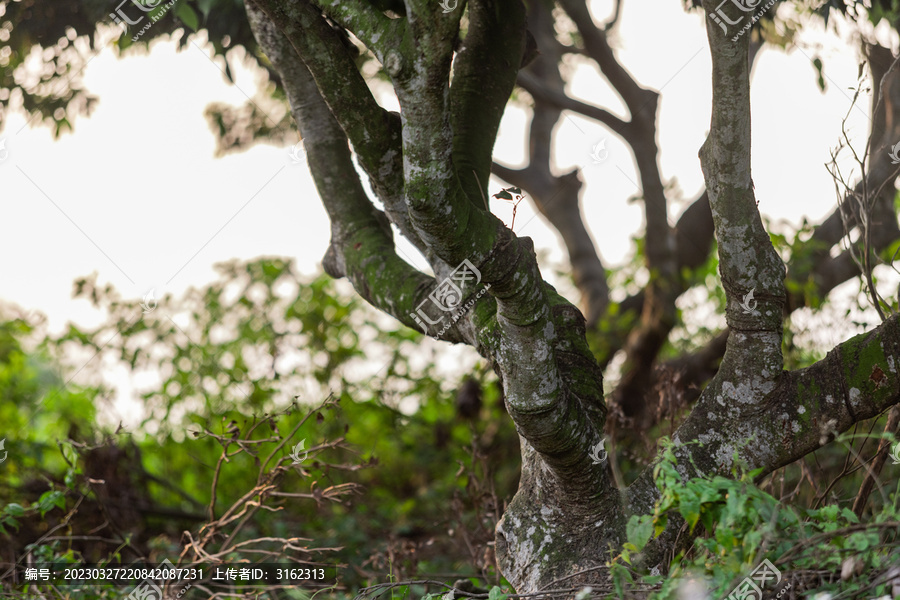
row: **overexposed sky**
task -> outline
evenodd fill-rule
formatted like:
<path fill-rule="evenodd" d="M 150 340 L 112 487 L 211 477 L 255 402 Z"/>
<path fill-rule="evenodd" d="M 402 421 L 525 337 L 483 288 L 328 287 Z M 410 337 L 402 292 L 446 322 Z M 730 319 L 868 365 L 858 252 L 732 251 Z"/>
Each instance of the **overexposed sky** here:
<path fill-rule="evenodd" d="M 49 128 L 28 126 L 23 113 L 12 114 L 0 136 L 10 154 L 0 164 L 0 264 L 0 299 L 48 314 L 52 331 L 71 321 L 93 326 L 103 318 L 84 301 L 71 299 L 73 279 L 96 272 L 100 284 L 111 283 L 126 297 L 140 298 L 151 289 L 176 293 L 214 279 L 213 263 L 229 259 L 276 255 L 294 257 L 303 273 L 317 273 L 331 230 L 305 164 L 292 162 L 288 149 L 259 144 L 245 153 L 214 159 L 215 141 L 202 112 L 211 101 L 240 105 L 256 93 L 256 75 L 232 63 L 238 85 L 228 85 L 199 36 L 180 53 L 173 42 L 155 41 L 149 55 L 131 52 L 119 60 L 109 48 L 100 51 L 83 71 L 84 86 L 101 100 L 90 117 L 77 117 L 74 131 L 54 142 Z M 804 215 L 817 222 L 835 207 L 834 185 L 823 166 L 839 138 L 842 118 L 849 110 L 859 62 L 856 46 L 814 23 L 799 37 L 800 47 L 786 52 L 766 46 L 757 60 L 752 88 L 753 174 L 760 210 L 774 220 L 798 223 Z M 680 2 L 669 0 L 626 2 L 614 42 L 620 60 L 643 86 L 662 91 L 659 121 L 660 164 L 666 183 L 676 182 L 685 200 L 673 206 L 672 220 L 703 187 L 697 152 L 707 133 L 711 98 L 710 65 L 703 13 L 685 13 Z M 626 201 L 639 192 L 633 160 L 622 141 L 601 125 L 569 112 L 556 129 L 555 156 L 557 173 L 583 168 L 583 213 L 607 267 L 624 261 L 643 222 L 640 204 Z M 572 95 L 625 116 L 624 108 L 595 68 L 579 57 L 568 57 Z M 519 205 L 515 226 L 517 234 L 530 236 L 551 261 L 541 266 L 550 280 L 565 255 L 556 236 L 526 201 Z M 522 105 L 508 107 L 495 149 L 497 161 L 520 167 L 525 156 L 527 115 Z M 850 114 L 847 127 L 862 150 L 869 127 L 867 96 Z M 819 92 L 811 57 L 823 59 L 828 91 Z M 491 210 L 509 224 L 511 205 L 494 199 Z M 605 161 L 594 165 L 591 149 L 603 139 L 609 154 Z M 410 261 L 424 269 L 425 263 L 405 243 L 400 247 Z M 596 0 L 595 14 L 605 18 L 612 0 Z M 492 194 L 501 184 L 493 179 Z"/>

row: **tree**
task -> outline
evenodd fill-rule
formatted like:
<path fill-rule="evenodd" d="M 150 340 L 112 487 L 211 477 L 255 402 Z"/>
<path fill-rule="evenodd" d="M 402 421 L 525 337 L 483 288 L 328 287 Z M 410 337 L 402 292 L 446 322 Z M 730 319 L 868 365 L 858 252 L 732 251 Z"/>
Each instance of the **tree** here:
<path fill-rule="evenodd" d="M 871 273 L 876 257 L 899 239 L 892 184 L 899 173 L 887 150 L 900 135 L 897 63 L 881 45 L 865 45 L 873 84 L 873 122 L 858 183 L 845 183 L 841 205 L 793 253 L 788 266 L 776 250 L 757 208 L 750 166 L 750 72 L 754 56 L 767 36 L 777 43 L 770 16 L 741 36 L 737 24 L 752 24 L 745 6 L 703 0 L 712 64 L 713 103 L 709 135 L 699 152 L 707 189 L 672 227 L 669 223 L 669 199 L 657 163 L 656 121 L 659 93 L 642 87 L 618 61 L 609 40 L 620 9 L 600 28 L 584 2 L 560 0 L 557 13 L 541 1 L 477 0 L 456 5 L 418 0 L 384 4 L 360 0 L 326 1 L 246 0 L 246 14 L 255 42 L 245 34 L 235 39 L 256 51 L 288 99 L 315 182 L 332 224 L 332 240 L 322 264 L 331 277 L 348 279 L 364 300 L 405 325 L 449 342 L 471 345 L 491 364 L 502 383 L 506 407 L 521 438 L 522 470 L 519 488 L 496 530 L 496 554 L 501 571 L 519 592 L 532 592 L 560 580 L 590 584 L 609 553 L 624 548 L 629 517 L 650 514 L 661 494 L 651 466 L 621 490 L 603 450 L 605 431 L 632 425 L 646 431 L 653 423 L 648 396 L 664 362 L 663 350 L 678 317 L 675 301 L 692 283 L 685 273 L 706 263 L 714 240 L 728 328 L 700 350 L 668 362 L 683 373 L 679 386 L 706 383 L 675 435 L 673 451 L 681 476 L 733 477 L 736 464 L 744 464 L 759 479 L 825 445 L 833 435 L 880 414 L 900 401 L 900 325 L 878 293 Z M 579 213 L 578 172 L 553 177 L 550 170 L 550 133 L 564 110 L 575 110 L 614 129 L 632 147 L 638 168 L 646 223 L 644 258 L 650 283 L 620 304 L 610 303 L 608 278 Z M 873 303 L 885 317 L 881 325 L 838 346 L 814 364 L 786 372 L 783 350 L 785 316 L 858 274 L 862 265 Z M 583 301 L 581 311 L 543 279 L 530 239 L 517 236 L 487 209 L 487 183 L 492 172 L 512 185 L 503 193 L 513 199 L 526 193 L 563 237 Z M 534 98 L 528 168 L 514 170 L 492 162 L 492 149 L 504 109 L 516 85 Z M 570 52 L 593 59 L 628 108 L 630 121 L 566 95 L 558 63 Z M 678 534 L 685 521 L 672 517 L 643 550 L 637 565 L 665 570 L 670 557 L 691 540 Z M 377 104 L 360 71 L 360 45 L 382 66 L 401 104 L 399 115 Z M 404 236 L 429 260 L 434 277 L 411 268 L 395 251 L 394 231 Z M 606 407 L 602 371 L 618 349 L 626 355 L 623 374 Z M 220 54 L 226 28 L 212 26 L 217 8 L 236 10 L 236 2 L 197 2 Z M 176 17 L 193 29 L 200 27 L 196 12 L 185 1 L 157 35 L 177 27 Z M 833 6 L 857 19 L 898 21 L 887 7 L 858 16 L 849 6 Z M 376 208 L 356 175 L 350 146 L 383 208 Z M 40 107 L 53 102 L 7 76 L 4 87 L 18 87 Z M 17 40 L 17 58 L 32 44 L 57 39 L 59 32 Z M 6 2 L 7 17 L 20 22 L 33 5 Z M 571 43 L 564 43 L 554 28 L 565 16 L 574 26 Z M 857 228 L 860 244 L 831 256 L 834 249 Z M 93 26 L 99 15 L 88 15 L 79 26 Z"/>

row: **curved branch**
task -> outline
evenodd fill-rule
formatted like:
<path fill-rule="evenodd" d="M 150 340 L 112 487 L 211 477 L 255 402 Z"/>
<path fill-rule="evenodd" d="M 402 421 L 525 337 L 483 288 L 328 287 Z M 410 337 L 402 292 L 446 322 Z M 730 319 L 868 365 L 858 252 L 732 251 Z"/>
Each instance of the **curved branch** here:
<path fill-rule="evenodd" d="M 603 26 L 603 30 L 607 32 L 612 30 L 618 22 L 621 12 L 622 0 L 615 0 L 614 12 L 612 16 L 608 22 Z"/>
<path fill-rule="evenodd" d="M 618 61 L 607 39 L 607 32 L 594 26 L 587 3 L 576 0 L 561 0 L 560 4 L 568 15 L 575 23 L 584 42 L 586 52 L 599 66 L 603 74 L 621 97 L 630 111 L 632 121 L 654 123 L 656 114 L 656 103 L 657 93 L 640 87 L 627 71 Z"/>
<path fill-rule="evenodd" d="M 829 443 L 837 433 L 846 431 L 859 422 L 876 416 L 900 401 L 900 315 L 893 315 L 873 331 L 852 338 L 834 348 L 824 359 L 805 369 L 780 374 L 762 387 L 723 380 L 719 376 L 704 390 L 696 407 L 674 436 L 680 471 L 684 477 L 705 476 L 731 476 L 733 452 L 748 465 L 748 470 L 763 468 L 757 480 Z M 636 512 L 649 512 L 659 493 L 653 479 L 653 467 L 648 467 L 628 489 L 629 507 Z M 675 536 L 671 522 L 664 536 L 648 545 L 646 552 L 652 561 Z M 699 440 L 702 444 L 681 445 L 689 440 Z M 734 354 L 726 354 L 726 361 L 734 361 Z M 754 440 L 740 445 L 739 440 Z"/>
<path fill-rule="evenodd" d="M 392 220 L 418 247 L 423 247 L 398 208 L 403 188 L 400 123 L 398 118 L 378 105 L 349 53 L 345 49 L 336 31 L 328 24 L 319 11 L 309 0 L 294 2 L 287 0 L 248 0 L 274 23 L 296 50 L 300 58 L 311 73 L 322 96 L 356 151 L 360 164 L 372 180 L 376 193 L 385 205 Z"/>
<path fill-rule="evenodd" d="M 520 489 L 497 529 L 497 557 L 507 578 L 524 589 L 569 573 L 572 552 L 590 561 L 625 535 L 620 502 L 607 464 L 597 465 L 590 452 L 601 445 L 605 414 L 601 374 L 585 340 L 584 320 L 579 312 L 542 280 L 531 239 L 517 237 L 491 214 L 474 206 L 460 185 L 453 162 L 450 111 L 449 69 L 459 17 L 444 17 L 431 1 L 407 0 L 408 35 L 385 52 L 385 64 L 401 105 L 402 151 L 402 191 L 410 225 L 428 250 L 443 263 L 431 262 L 439 280 L 449 274 L 446 265 L 469 261 L 490 291 L 452 328 L 450 338 L 468 342 L 492 362 L 502 379 L 505 402 L 520 435 L 524 458 Z M 375 151 L 393 152 L 390 126 L 382 128 L 364 100 L 362 122 L 341 96 L 354 97 L 357 72 L 348 75 L 347 54 L 321 16 L 305 0 L 252 0 L 253 7 L 276 23 L 267 36 L 260 30 L 260 43 L 279 65 L 282 76 L 297 85 L 291 101 L 306 143 L 311 171 L 332 223 L 333 237 L 326 263 L 329 274 L 348 277 L 365 300 L 410 326 L 419 303 L 437 291 L 434 281 L 397 259 L 386 220 L 370 203 L 353 171 L 347 141 L 349 137 L 373 179 L 383 178 Z M 510 550 L 529 536 L 540 535 L 536 555 L 528 557 Z M 471 295 L 471 285 L 458 281 L 463 298 Z M 552 551 L 542 552 L 547 539 L 553 540 Z M 300 60 L 296 59 L 283 39 L 289 40 Z M 519 64 L 510 64 L 512 82 Z M 492 0 L 482 0 L 489 9 L 497 7 Z M 333 67 L 344 74 L 335 76 L 327 70 Z M 393 155 L 382 166 L 393 165 Z"/>
<path fill-rule="evenodd" d="M 750 113 L 748 51 L 748 39 L 742 37 L 733 43 L 719 27 L 706 27 L 713 60 L 713 101 L 710 134 L 699 151 L 710 202 L 718 245 L 720 276 L 727 295 L 726 319 L 732 330 L 741 334 L 729 338 L 726 360 L 729 352 L 752 353 L 757 366 L 772 377 L 781 371 L 782 363 L 781 345 L 783 309 L 785 302 L 785 267 L 775 250 L 761 220 L 754 194 L 750 170 Z M 710 0 L 704 0 L 704 7 L 709 13 L 717 9 Z M 737 7 L 727 6 L 728 10 L 737 13 Z M 734 374 L 719 372 L 725 378 Z"/>
<path fill-rule="evenodd" d="M 872 201 L 874 218 L 867 224 L 872 246 L 875 251 L 883 250 L 900 237 L 894 205 L 895 188 L 891 185 L 900 173 L 900 166 L 893 164 L 888 150 L 900 136 L 900 74 L 891 68 L 895 60 L 890 50 L 881 46 L 867 44 L 866 48 L 872 75 L 872 84 L 879 93 L 873 94 L 872 107 L 873 121 L 867 146 L 874 150 L 870 153 L 866 177 L 844 194 L 844 202 L 816 228 L 808 244 L 809 252 L 789 268 L 788 278 L 799 283 L 799 290 L 790 293 L 788 300 L 788 311 L 807 305 L 808 300 L 802 292 L 803 284 L 811 279 L 821 296 L 859 272 L 858 267 L 846 268 L 852 257 L 843 254 L 833 259 L 829 255 L 833 246 L 841 241 L 847 233 L 859 225 L 859 213 L 856 202 L 848 201 L 860 197 L 868 191 Z"/>
<path fill-rule="evenodd" d="M 880 150 L 870 154 L 866 183 L 861 181 L 845 195 L 845 201 L 850 200 L 854 194 L 862 194 L 864 189 L 881 190 L 873 205 L 873 217 L 869 223 L 872 247 L 875 252 L 882 252 L 900 238 L 894 206 L 894 190 L 890 183 L 896 180 L 900 166 L 892 165 L 887 147 L 900 137 L 900 75 L 889 72 L 895 59 L 889 49 L 879 46 L 867 46 L 873 88 L 884 91 L 873 95 L 872 105 L 873 115 L 869 145 Z M 813 296 L 824 298 L 837 286 L 861 274 L 850 250 L 845 250 L 833 257 L 829 256 L 835 244 L 841 241 L 846 232 L 840 207 L 817 226 L 809 241 L 793 256 L 788 268 L 788 280 L 794 283 L 789 292 L 786 310 L 787 315 L 810 302 L 808 283 L 812 285 Z M 682 379 L 686 387 L 699 386 L 711 376 L 724 352 L 723 338 L 727 339 L 729 329 L 725 329 L 713 342 L 695 354 L 671 362 L 666 365 L 676 369 L 688 367 Z M 847 229 L 857 226 L 858 211 L 844 211 L 848 218 Z M 854 202 L 846 202 L 850 207 L 856 206 Z"/>
<path fill-rule="evenodd" d="M 622 379 L 610 399 L 610 404 L 617 408 L 616 413 L 625 417 L 623 425 L 644 413 L 646 408 L 645 387 L 657 355 L 677 321 L 676 301 L 682 289 L 675 251 L 676 242 L 673 230 L 669 225 L 667 200 L 658 164 L 658 147 L 656 141 L 656 122 L 659 94 L 641 87 L 619 63 L 608 43 L 606 31 L 594 27 L 587 4 L 572 0 L 561 0 L 562 6 L 575 23 L 582 36 L 587 51 L 628 107 L 632 120 L 618 131 L 633 149 L 641 185 L 646 223 L 645 244 L 645 261 L 650 274 L 650 281 L 645 290 L 640 324 L 629 335 L 624 347 L 626 356 Z"/>
<path fill-rule="evenodd" d="M 336 278 L 347 276 L 358 293 L 372 305 L 415 329 L 418 325 L 412 315 L 435 287 L 435 280 L 415 270 L 396 255 L 391 230 L 386 217 L 371 204 L 356 175 L 347 143 L 347 137 L 324 100 L 312 75 L 287 39 L 257 5 L 248 2 L 247 11 L 251 26 L 260 45 L 280 75 L 303 140 L 311 172 L 332 224 L 332 238 L 324 263 L 327 273 Z M 464 341 L 459 329 L 455 326 L 445 331 L 444 338 L 450 341 Z"/>
<path fill-rule="evenodd" d="M 515 170 L 493 163 L 493 173 L 508 183 L 526 190 L 541 214 L 545 216 L 560 234 L 567 251 L 575 285 L 582 294 L 582 309 L 587 320 L 587 327 L 593 330 L 609 303 L 609 291 L 606 279 L 606 272 L 598 255 L 592 239 L 581 217 L 579 202 L 579 194 L 582 184 L 576 170 L 557 178 L 537 171 L 537 167 L 530 165 L 527 169 Z"/>
<path fill-rule="evenodd" d="M 481 2 L 473 2 L 469 8 L 469 27 L 461 49 L 455 58 L 453 83 L 450 89 L 451 119 L 453 130 L 453 160 L 457 175 L 470 201 L 477 207 L 485 207 L 484 200 L 487 196 L 493 147 L 503 114 L 516 80 L 516 72 L 523 59 L 526 38 L 525 9 L 521 1 L 497 1 L 497 7 Z"/>
<path fill-rule="evenodd" d="M 364 0 L 314 0 L 321 10 L 325 14 L 334 21 L 352 32 L 376 57 L 383 64 L 386 51 L 395 40 L 402 39 L 405 35 L 406 21 L 402 19 L 390 19 L 368 2 Z"/>
<path fill-rule="evenodd" d="M 531 95 L 534 99 L 556 107 L 563 110 L 570 110 L 603 123 L 625 137 L 624 131 L 629 130 L 630 123 L 603 109 L 572 98 L 567 95 L 560 89 L 554 89 L 546 86 L 546 82 L 537 78 L 527 71 L 521 71 L 518 76 L 516 83 Z"/>

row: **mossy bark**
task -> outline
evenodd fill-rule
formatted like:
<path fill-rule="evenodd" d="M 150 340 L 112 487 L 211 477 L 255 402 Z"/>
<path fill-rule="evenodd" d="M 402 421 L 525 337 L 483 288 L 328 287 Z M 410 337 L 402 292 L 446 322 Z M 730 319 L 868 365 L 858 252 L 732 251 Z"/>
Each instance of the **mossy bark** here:
<path fill-rule="evenodd" d="M 330 275 L 348 278 L 365 300 L 411 327 L 419 327 L 412 315 L 456 265 L 467 259 L 477 268 L 487 291 L 464 285 L 463 298 L 473 300 L 471 308 L 440 336 L 444 340 L 470 344 L 492 363 L 501 380 L 508 411 L 520 435 L 523 460 L 520 487 L 498 526 L 496 555 L 502 572 L 520 593 L 534 592 L 565 579 L 566 586 L 605 580 L 600 566 L 623 545 L 626 517 L 650 512 L 658 494 L 649 468 L 623 495 L 614 487 L 608 461 L 597 459 L 606 420 L 601 371 L 586 342 L 583 315 L 542 279 L 530 238 L 516 236 L 482 206 L 492 145 L 521 60 L 524 8 L 518 0 L 477 0 L 470 3 L 472 45 L 456 56 L 457 85 L 450 86 L 450 69 L 463 9 L 446 14 L 434 0 L 407 0 L 404 19 L 389 19 L 363 0 L 248 0 L 247 5 L 256 38 L 283 81 L 307 151 L 310 168 L 332 223 L 332 241 L 325 263 Z M 900 324 L 895 316 L 873 332 L 845 342 L 813 367 L 793 373 L 782 372 L 781 346 L 785 268 L 770 243 L 757 211 L 750 171 L 750 120 L 747 40 L 732 41 L 715 26 L 708 31 L 713 60 L 713 111 L 710 134 L 701 152 L 720 256 L 720 271 L 728 300 L 726 316 L 732 332 L 722 366 L 675 437 L 683 475 L 729 475 L 734 451 L 751 465 L 769 472 L 815 449 L 834 431 L 841 431 L 897 402 L 899 392 Z M 375 54 L 391 78 L 402 108 L 398 117 L 377 105 L 340 35 L 322 14 L 354 32 Z M 417 272 L 396 254 L 391 225 L 412 241 L 429 259 L 436 278 Z M 664 567 L 676 544 L 677 520 L 671 518 L 669 528 L 646 548 L 639 564 Z M 385 210 L 376 209 L 355 175 L 348 140 Z M 704 1 L 707 12 L 717 10 L 716 1 Z M 697 439 L 704 445 L 683 445 Z"/>

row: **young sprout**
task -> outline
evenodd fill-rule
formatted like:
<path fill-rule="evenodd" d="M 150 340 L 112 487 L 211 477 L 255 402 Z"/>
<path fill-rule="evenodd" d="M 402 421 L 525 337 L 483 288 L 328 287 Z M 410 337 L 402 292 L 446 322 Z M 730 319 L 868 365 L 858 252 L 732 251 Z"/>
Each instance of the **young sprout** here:
<path fill-rule="evenodd" d="M 499 192 L 493 195 L 494 198 L 506 200 L 513 203 L 512 221 L 511 222 L 510 229 L 514 229 L 514 225 L 517 208 L 519 204 L 525 197 L 520 188 L 513 186 L 514 187 L 505 188 Z"/>

